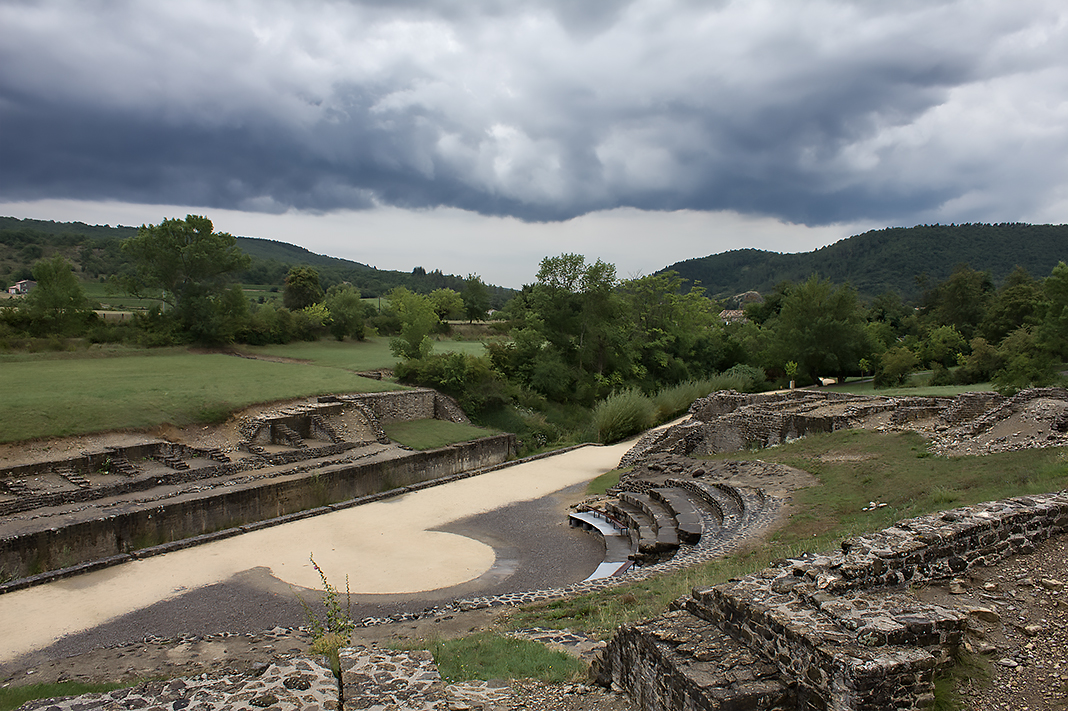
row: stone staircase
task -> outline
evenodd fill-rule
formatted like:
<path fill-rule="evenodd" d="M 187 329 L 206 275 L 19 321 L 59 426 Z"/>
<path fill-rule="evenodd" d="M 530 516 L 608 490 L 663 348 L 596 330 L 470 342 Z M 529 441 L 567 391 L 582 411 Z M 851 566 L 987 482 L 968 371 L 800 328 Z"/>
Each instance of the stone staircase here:
<path fill-rule="evenodd" d="M 182 471 L 190 469 L 189 464 L 173 452 L 165 452 L 157 456 L 156 459 L 171 469 Z"/>
<path fill-rule="evenodd" d="M 609 492 L 611 496 L 600 501 L 587 503 L 579 510 L 592 511 L 607 519 L 620 522 L 631 538 L 633 553 L 631 557 L 638 565 L 649 566 L 669 562 L 681 552 L 688 554 L 694 551 L 720 547 L 724 544 L 745 538 L 751 528 L 763 525 L 778 503 L 770 501 L 761 489 L 734 485 L 718 480 L 700 478 L 705 473 L 694 464 L 696 471 L 690 478 L 683 479 L 661 473 L 657 470 L 644 472 L 623 481 Z"/>
<path fill-rule="evenodd" d="M 299 449 L 307 449 L 308 446 L 298 432 L 284 423 L 278 422 L 272 424 L 271 428 L 272 440 Z"/>
<path fill-rule="evenodd" d="M 110 460 L 107 466 L 108 473 L 129 477 L 134 477 L 140 473 L 141 469 L 130 461 L 125 455 L 113 455 Z"/>
<path fill-rule="evenodd" d="M 68 467 L 58 467 L 55 471 L 55 473 L 81 489 L 90 489 L 92 485 L 85 477 L 72 468 Z"/>
<path fill-rule="evenodd" d="M 903 584 L 916 584 L 957 574 L 972 566 L 991 564 L 1007 556 L 1032 551 L 1036 542 L 1068 532 L 1068 493 L 994 501 L 907 520 L 881 532 L 841 543 L 841 550 L 820 555 L 806 555 L 711 588 L 696 589 L 673 604 L 673 611 L 652 620 L 621 628 L 593 667 L 599 683 L 617 685 L 628 691 L 645 711 L 669 711 L 673 709 L 837 710 L 923 709 L 934 704 L 934 675 L 950 663 L 968 628 L 967 613 L 919 601 Z M 703 490 L 724 489 L 690 482 Z"/>

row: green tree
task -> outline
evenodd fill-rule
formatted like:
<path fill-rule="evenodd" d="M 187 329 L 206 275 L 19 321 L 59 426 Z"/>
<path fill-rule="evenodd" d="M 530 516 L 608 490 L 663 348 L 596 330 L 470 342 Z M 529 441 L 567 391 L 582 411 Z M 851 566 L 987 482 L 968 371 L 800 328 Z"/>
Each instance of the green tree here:
<path fill-rule="evenodd" d="M 815 382 L 820 374 L 839 376 L 857 370 L 859 358 L 868 354 L 869 350 L 863 318 L 853 289 L 847 285 L 836 286 L 829 280 L 821 280 L 815 273 L 810 279 L 790 290 L 783 302 L 780 314 L 767 324 L 773 333 L 776 362 L 797 361 L 800 373 Z"/>
<path fill-rule="evenodd" d="M 365 336 L 365 322 L 368 310 L 362 301 L 360 291 L 347 282 L 330 287 L 326 294 L 325 305 L 329 312 L 331 319 L 329 326 L 330 333 L 338 341 L 342 341 L 346 336 L 359 340 L 363 340 Z"/>
<path fill-rule="evenodd" d="M 927 364 L 939 363 L 944 367 L 954 366 L 958 361 L 958 355 L 967 348 L 967 342 L 953 325 L 944 325 L 930 331 L 920 344 L 919 358 L 922 363 Z"/>
<path fill-rule="evenodd" d="M 470 322 L 485 320 L 489 307 L 489 291 L 479 275 L 469 274 L 466 278 L 462 296 L 465 314 Z"/>
<path fill-rule="evenodd" d="M 1050 274 L 1043 282 L 1042 287 L 1045 303 L 1043 319 L 1038 329 L 1038 337 L 1044 349 L 1062 359 L 1068 358 L 1068 266 L 1062 260 L 1053 269 Z"/>
<path fill-rule="evenodd" d="M 880 355 L 873 380 L 876 387 L 891 387 L 901 385 L 905 382 L 909 374 L 916 370 L 919 364 L 919 360 L 913 351 L 903 346 L 898 346 L 890 349 Z"/>
<path fill-rule="evenodd" d="M 388 296 L 390 307 L 398 316 L 402 324 L 399 336 L 390 340 L 390 350 L 396 356 L 407 360 L 427 358 L 432 350 L 432 342 L 429 335 L 438 322 L 438 318 L 428 297 L 414 293 L 403 287 L 397 287 L 389 292 Z"/>
<path fill-rule="evenodd" d="M 208 342 L 223 342 L 233 339 L 234 325 L 241 315 L 234 310 L 247 309 L 247 300 L 238 301 L 229 286 L 232 276 L 250 265 L 250 258 L 237 247 L 236 240 L 231 234 L 214 232 L 212 223 L 207 217 L 188 215 L 185 220 L 167 219 L 156 225 L 142 225 L 136 236 L 123 241 L 122 249 L 135 263 L 135 275 L 123 281 L 127 292 L 143 297 L 147 290 L 158 290 L 183 330 L 197 340 Z"/>
<path fill-rule="evenodd" d="M 83 326 L 95 316 L 91 309 L 91 305 L 73 271 L 69 262 L 57 253 L 50 259 L 36 262 L 31 273 L 37 284 L 26 296 L 20 308 L 29 319 L 29 330 L 40 335 L 47 333 L 69 333 Z"/>
<path fill-rule="evenodd" d="M 1049 352 L 1041 348 L 1030 327 L 1022 326 L 1008 335 L 997 348 L 998 355 L 1003 367 L 994 374 L 993 381 L 996 389 L 1003 394 L 1009 395 L 1028 387 L 1044 387 L 1052 384 L 1057 378 L 1053 360 Z"/>
<path fill-rule="evenodd" d="M 434 290 L 428 295 L 435 313 L 441 323 L 445 323 L 447 320 L 459 318 L 464 314 L 464 304 L 461 294 L 452 289 L 446 288 L 440 288 Z"/>
<path fill-rule="evenodd" d="M 674 384 L 696 377 L 707 377 L 717 366 L 715 352 L 720 348 L 715 335 L 722 330 L 717 314 L 717 304 L 705 297 L 703 288 L 693 287 L 685 294 L 681 293 L 682 280 L 674 271 L 624 281 L 620 289 L 629 314 L 628 322 L 632 325 L 626 347 L 634 352 L 630 358 L 635 379 L 644 380 L 643 384 L 649 391 L 663 384 Z"/>
<path fill-rule="evenodd" d="M 295 266 L 290 269 L 286 277 L 283 294 L 283 305 L 292 311 L 303 309 L 323 301 L 325 294 L 320 284 L 319 273 L 315 268 L 308 266 Z"/>
<path fill-rule="evenodd" d="M 1026 325 L 1033 326 L 1040 322 L 1045 303 L 1041 284 L 1031 277 L 1025 268 L 1017 266 L 990 300 L 983 320 L 978 329 L 989 342 L 1000 343 L 1006 336 L 1017 328 Z"/>
<path fill-rule="evenodd" d="M 994 289 L 991 275 L 987 272 L 978 272 L 963 264 L 958 266 L 947 280 L 925 294 L 923 309 L 926 322 L 930 325 L 952 325 L 966 339 L 971 339 L 976 333 L 978 327 L 985 315 L 987 304 Z"/>

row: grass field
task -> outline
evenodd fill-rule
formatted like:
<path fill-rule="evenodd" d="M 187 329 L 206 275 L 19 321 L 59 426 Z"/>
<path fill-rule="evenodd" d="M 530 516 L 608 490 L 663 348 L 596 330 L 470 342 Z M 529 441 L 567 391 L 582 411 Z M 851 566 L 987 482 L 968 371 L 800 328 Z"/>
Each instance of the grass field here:
<path fill-rule="evenodd" d="M 86 296 L 92 301 L 99 301 L 104 309 L 117 310 L 146 310 L 161 303 L 160 299 L 147 298 L 143 299 L 133 297 L 116 290 L 107 283 L 95 282 L 82 282 L 81 285 Z"/>
<path fill-rule="evenodd" d="M 144 428 L 166 423 L 221 422 L 231 410 L 259 403 L 338 392 L 371 392 L 398 388 L 390 383 L 362 378 L 343 368 L 316 364 L 268 362 L 219 354 L 202 354 L 179 348 L 148 351 L 116 351 L 108 357 L 88 357 L 94 352 L 74 354 L 0 356 L 0 441 L 7 442 L 127 428 Z"/>
<path fill-rule="evenodd" d="M 417 450 L 429 450 L 496 434 L 497 431 L 465 424 L 433 419 L 421 419 L 423 420 L 400 421 L 382 424 L 383 428 L 390 439 Z"/>
<path fill-rule="evenodd" d="M 954 397 L 964 392 L 987 390 L 992 390 L 994 386 L 990 382 L 966 385 L 931 386 L 926 384 L 930 376 L 929 372 L 913 374 L 909 386 L 890 388 L 875 388 L 871 380 L 850 382 L 840 385 L 831 385 L 819 390 L 888 397 L 913 396 L 927 396 Z"/>
<path fill-rule="evenodd" d="M 314 342 L 294 342 L 282 345 L 258 346 L 239 346 L 239 351 L 253 354 L 302 360 L 322 366 L 342 368 L 354 371 L 362 371 L 393 367 L 398 359 L 389 350 L 389 338 L 377 337 L 359 341 L 349 341 L 339 342 L 330 338 Z M 461 341 L 443 340 L 434 342 L 434 353 L 457 352 L 480 355 L 485 352 L 484 344 L 477 341 Z"/>

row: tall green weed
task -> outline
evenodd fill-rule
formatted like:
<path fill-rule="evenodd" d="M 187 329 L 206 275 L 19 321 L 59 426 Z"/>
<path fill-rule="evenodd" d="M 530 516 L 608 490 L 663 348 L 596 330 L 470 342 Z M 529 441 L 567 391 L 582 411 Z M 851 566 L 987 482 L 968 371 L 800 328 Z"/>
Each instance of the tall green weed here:
<path fill-rule="evenodd" d="M 598 441 L 602 443 L 609 443 L 618 441 L 652 427 L 656 420 L 656 408 L 652 400 L 635 387 L 612 394 L 597 404 L 592 413 L 592 418 Z"/>

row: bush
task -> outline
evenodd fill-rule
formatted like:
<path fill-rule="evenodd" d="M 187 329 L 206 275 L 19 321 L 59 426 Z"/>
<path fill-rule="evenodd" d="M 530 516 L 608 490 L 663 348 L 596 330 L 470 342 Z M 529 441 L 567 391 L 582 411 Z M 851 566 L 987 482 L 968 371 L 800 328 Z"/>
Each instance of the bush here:
<path fill-rule="evenodd" d="M 993 381 L 996 390 L 1003 395 L 1012 395 L 1024 388 L 1048 386 L 1058 380 L 1051 355 L 1039 347 L 1029 327 L 1020 327 L 1008 335 L 998 347 L 998 354 L 1004 366 L 994 375 Z"/>
<path fill-rule="evenodd" d="M 653 403 L 656 409 L 656 421 L 663 422 L 686 411 L 695 400 L 706 396 L 713 391 L 713 383 L 709 380 L 692 380 L 662 389 L 653 397 Z"/>
<path fill-rule="evenodd" d="M 514 388 L 492 369 L 488 358 L 458 353 L 446 353 L 400 362 L 393 371 L 400 381 L 434 388 L 455 398 L 463 410 L 470 415 L 507 405 L 511 402 Z"/>
<path fill-rule="evenodd" d="M 910 349 L 900 346 L 889 350 L 881 355 L 875 372 L 874 381 L 875 388 L 892 387 L 902 385 L 910 374 L 918 367 L 919 361 L 916 355 Z"/>
<path fill-rule="evenodd" d="M 653 401 L 636 389 L 633 388 L 614 393 L 597 404 L 592 413 L 592 418 L 599 443 L 609 443 L 618 441 L 643 431 L 655 424 L 656 408 Z"/>

